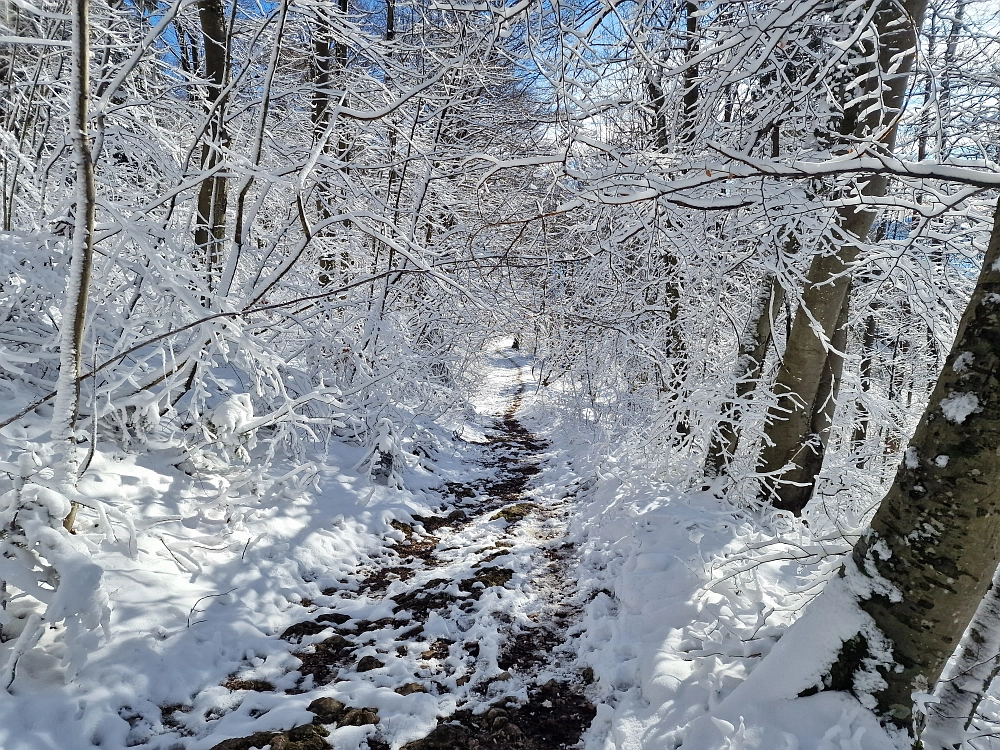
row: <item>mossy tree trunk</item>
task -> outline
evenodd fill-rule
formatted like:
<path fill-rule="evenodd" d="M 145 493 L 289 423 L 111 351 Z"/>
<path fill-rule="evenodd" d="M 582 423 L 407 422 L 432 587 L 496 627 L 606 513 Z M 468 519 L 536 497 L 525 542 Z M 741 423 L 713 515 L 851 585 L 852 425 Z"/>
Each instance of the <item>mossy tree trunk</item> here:
<path fill-rule="evenodd" d="M 863 574 L 880 576 L 898 592 L 899 598 L 875 594 L 860 604 L 891 643 L 899 671 L 884 670 L 888 687 L 877 695 L 881 712 L 901 724 L 909 721 L 911 692 L 935 684 L 989 588 L 1000 556 L 1000 340 L 1000 212 L 998 208 L 983 267 L 949 355 L 893 484 L 873 520 L 871 530 L 856 546 L 853 559 Z"/>

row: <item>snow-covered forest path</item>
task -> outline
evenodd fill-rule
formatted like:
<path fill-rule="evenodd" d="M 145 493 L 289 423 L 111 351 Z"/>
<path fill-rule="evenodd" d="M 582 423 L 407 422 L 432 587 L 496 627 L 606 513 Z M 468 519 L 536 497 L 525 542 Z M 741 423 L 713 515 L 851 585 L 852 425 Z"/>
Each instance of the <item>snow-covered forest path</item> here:
<path fill-rule="evenodd" d="M 556 748 L 576 745 L 596 710 L 582 695 L 585 676 L 573 668 L 575 650 L 567 641 L 567 631 L 579 613 L 572 603 L 573 585 L 566 567 L 573 546 L 565 542 L 570 497 L 537 497 L 531 485 L 546 457 L 547 444 L 524 427 L 516 415 L 526 386 L 526 364 L 502 356 L 485 384 L 487 409 L 503 410 L 479 422 L 484 431 L 460 442 L 468 448 L 471 475 L 483 475 L 469 482 L 449 482 L 440 514 L 415 518 L 416 524 L 393 521 L 398 538 L 388 542 L 383 554 L 313 600 L 303 600 L 309 616 L 285 630 L 281 638 L 299 646 L 301 679 L 289 694 L 308 693 L 323 685 L 363 679 L 403 696 L 438 696 L 438 725 L 428 736 L 402 745 L 407 750 L 442 748 Z M 349 706 L 330 697 L 309 703 L 318 725 L 365 734 L 359 747 L 389 748 L 395 735 L 392 705 Z M 229 740 L 215 746 L 219 750 L 242 750 L 264 742 L 294 750 L 323 746 L 318 733 L 301 730 Z M 231 688 L 254 689 L 255 685 L 234 680 Z M 379 615 L 358 619 L 351 612 L 360 610 Z"/>

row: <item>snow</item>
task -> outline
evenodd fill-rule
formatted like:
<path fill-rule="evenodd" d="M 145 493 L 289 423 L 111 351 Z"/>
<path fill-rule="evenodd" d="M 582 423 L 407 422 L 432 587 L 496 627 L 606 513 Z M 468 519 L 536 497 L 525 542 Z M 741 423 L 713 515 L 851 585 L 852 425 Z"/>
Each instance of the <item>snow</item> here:
<path fill-rule="evenodd" d="M 306 706 L 319 696 L 378 708 L 393 749 L 425 735 L 464 700 L 480 706 L 502 694 L 525 696 L 528 686 L 516 680 L 495 683 L 485 696 L 457 684 L 458 670 L 442 680 L 446 691 L 401 696 L 392 689 L 406 669 L 389 642 L 371 641 L 357 656 L 378 654 L 387 666 L 293 695 L 299 660 L 292 654 L 322 636 L 293 645 L 276 637 L 291 624 L 308 618 L 309 607 L 329 607 L 369 621 L 392 615 L 391 603 L 359 595 L 349 577 L 376 560 L 396 531 L 389 523 L 431 513 L 441 497 L 431 491 L 444 478 L 467 478 L 472 468 L 464 462 L 493 418 L 503 413 L 517 384 L 533 380 L 529 363 L 503 352 L 471 376 L 470 410 L 440 427 L 435 473 L 408 464 L 401 486 L 373 484 L 363 466 L 366 448 L 342 442 L 317 447 L 308 471 L 289 466 L 255 486 L 238 484 L 245 467 L 185 474 L 176 448 L 129 455 L 103 443 L 80 485 L 81 498 L 99 499 L 107 515 L 82 507 L 74 545 L 89 552 L 79 576 L 101 575 L 101 586 L 85 579 L 80 590 L 107 592 L 106 601 L 60 601 L 65 613 L 108 610 L 107 619 L 88 641 L 88 660 L 68 663 L 63 632 L 26 620 L 22 638 L 0 645 L 0 663 L 18 663 L 10 694 L 0 701 L 0 746 L 7 750 L 117 750 L 137 746 L 168 750 L 207 750 L 225 739 L 311 722 Z M 594 670 L 587 694 L 598 715 L 584 737 L 584 750 L 729 749 L 893 750 L 893 739 L 857 699 L 842 692 L 799 696 L 816 685 L 844 639 L 867 627 L 851 581 L 837 576 L 851 540 L 778 514 L 768 517 L 737 509 L 715 495 L 661 482 L 622 451 L 595 452 L 588 436 L 560 418 L 550 394 L 528 386 L 519 419 L 553 445 L 531 494 L 543 503 L 576 491 L 567 537 L 576 544 L 575 593 L 581 619 L 570 629 L 569 656 L 560 672 L 540 675 L 540 680 Z M 498 612 L 516 623 L 533 612 L 532 540 L 519 530 L 503 563 L 515 570 L 510 586 L 486 593 L 464 622 L 432 613 L 421 639 L 478 640 L 487 671 L 497 675 L 500 644 L 486 620 Z M 483 549 L 504 521 L 483 522 L 464 527 L 437 552 L 443 566 L 417 575 L 455 579 L 469 573 L 470 552 Z M 241 400 L 230 400 L 213 411 L 215 427 L 231 435 L 253 415 Z M 372 727 L 340 727 L 329 738 L 338 750 L 363 750 Z M 231 691 L 222 684 L 231 676 L 272 682 L 275 692 Z M 470 444 L 453 442 L 453 433 L 475 438 Z"/>
<path fill-rule="evenodd" d="M 979 411 L 979 402 L 975 393 L 967 392 L 956 392 L 952 391 L 950 395 L 942 400 L 940 405 L 945 418 L 956 423 L 963 423 L 968 416 L 973 413 Z"/>
<path fill-rule="evenodd" d="M 171 448 L 134 455 L 102 443 L 80 485 L 81 499 L 106 506 L 111 529 L 91 507 L 81 508 L 76 537 L 64 537 L 48 525 L 39 532 L 54 549 L 70 540 L 90 554 L 73 557 L 71 547 L 60 548 L 69 567 L 49 612 L 63 616 L 107 611 L 104 621 L 82 623 L 88 627 L 106 626 L 106 638 L 76 639 L 90 649 L 86 663 L 68 663 L 64 631 L 44 629 L 35 615 L 24 622 L 23 637 L 0 645 L 0 664 L 18 664 L 10 693 L 0 701 L 0 746 L 7 750 L 75 750 L 140 746 L 205 750 L 225 739 L 311 722 L 306 706 L 317 697 L 330 696 L 356 706 L 373 706 L 385 717 L 379 728 L 396 746 L 428 734 L 440 716 L 456 710 L 456 696 L 476 697 L 450 680 L 451 692 L 402 696 L 392 691 L 402 663 L 387 659 L 387 667 L 294 696 L 283 691 L 296 685 L 298 660 L 292 653 L 304 647 L 277 638 L 289 625 L 307 618 L 306 600 L 371 620 L 392 615 L 391 603 L 361 598 L 345 580 L 376 560 L 398 531 L 389 525 L 394 518 L 414 524 L 413 515 L 432 516 L 441 496 L 431 490 L 445 479 L 467 479 L 470 469 L 459 452 L 438 451 L 434 475 L 417 464 L 406 467 L 406 489 L 372 483 L 363 469 L 364 446 L 335 442 L 317 445 L 311 471 L 281 470 L 252 490 L 230 491 L 250 469 L 238 466 L 226 472 L 195 471 Z M 514 544 L 511 555 L 500 560 L 516 571 L 510 586 L 484 594 L 460 633 L 455 622 L 432 614 L 421 638 L 477 639 L 495 674 L 500 644 L 483 619 L 500 613 L 516 622 L 530 613 L 532 580 L 526 561 L 538 550 L 519 536 L 508 537 Z M 476 435 L 510 403 L 510 389 L 522 379 L 522 368 L 501 357 L 501 365 L 484 371 L 463 426 Z M 446 564 L 426 576 L 468 574 L 469 551 L 487 546 L 504 521 L 466 528 L 440 553 Z M 223 434 L 232 435 L 253 416 L 242 399 L 231 399 L 212 411 L 213 423 Z M 341 727 L 330 736 L 338 750 L 363 749 L 371 727 Z M 233 692 L 221 685 L 231 676 L 272 682 L 277 692 Z M 38 488 L 38 502 L 60 514 L 68 508 L 66 497 Z M 356 654 L 360 657 L 385 646 L 375 642 Z M 447 431 L 436 434 L 441 446 L 452 443 Z M 510 682 L 505 689 L 523 693 L 525 686 Z"/>
<path fill-rule="evenodd" d="M 589 606 L 582 649 L 584 658 L 599 676 L 598 693 L 606 702 L 588 736 L 587 750 L 633 750 L 684 745 L 685 749 L 747 748 L 852 747 L 890 750 L 894 746 L 873 716 L 848 694 L 826 693 L 800 698 L 797 694 L 818 684 L 824 667 L 860 625 L 852 594 L 842 585 L 832 586 L 810 603 L 789 591 L 796 578 L 795 568 L 782 559 L 759 566 L 754 572 L 758 587 L 737 588 L 737 579 L 710 590 L 706 562 L 733 545 L 744 526 L 733 510 L 709 495 L 626 491 L 618 480 L 600 480 L 595 488 L 590 514 L 579 526 L 588 573 L 599 575 L 614 596 L 600 594 Z M 636 540 L 622 549 L 614 543 L 632 530 Z M 785 632 L 801 606 L 801 624 Z"/>
<path fill-rule="evenodd" d="M 359 653 L 386 659 L 382 670 L 324 685 L 297 681 L 298 647 L 277 636 L 333 606 L 363 619 L 387 617 L 393 608 L 362 585 L 413 534 L 399 530 L 490 474 L 495 419 L 526 384 L 522 417 L 548 444 L 527 494 L 550 516 L 518 523 L 478 518 L 441 536 L 438 590 L 464 602 L 475 556 L 496 555 L 513 576 L 467 609 L 430 615 L 427 637 L 479 639 L 485 675 L 500 675 L 498 617 L 515 626 L 540 615 L 535 558 L 551 550 L 531 535 L 569 536 L 575 623 L 553 675 L 583 680 L 598 714 L 583 744 L 597 748 L 880 747 L 889 740 L 868 711 L 878 674 L 861 675 L 851 696 L 810 694 L 846 633 L 870 627 L 855 605 L 860 583 L 840 576 L 899 460 L 969 299 L 1000 300 L 976 281 L 978 260 L 996 252 L 987 240 L 1000 174 L 963 117 L 940 116 L 937 141 L 963 147 L 912 163 L 915 109 L 904 106 L 913 56 L 893 53 L 892 16 L 864 3 L 780 3 L 771 8 L 687 4 L 687 29 L 668 32 L 644 12 L 603 22 L 611 6 L 586 4 L 565 17 L 550 3 L 431 2 L 438 10 L 473 11 L 485 23 L 438 23 L 401 35 L 377 18 L 336 18 L 335 88 L 365 94 L 333 97 L 321 50 L 307 38 L 330 8 L 310 2 L 233 15 L 221 70 L 208 32 L 176 55 L 173 25 L 195 21 L 189 0 L 150 13 L 121 13 L 115 4 L 72 3 L 73 41 L 12 36 L 3 137 L 5 168 L 0 412 L 20 416 L 0 432 L 0 747 L 207 749 L 223 738 L 310 721 L 307 703 L 323 694 L 383 710 L 380 732 L 396 749 L 461 704 L 480 708 L 505 690 L 522 697 L 531 687 L 517 676 L 478 693 L 453 677 L 470 666 L 454 653 L 431 694 L 397 696 L 393 681 L 414 670 L 401 633 L 378 627 Z M 812 327 L 825 347 L 835 322 L 822 314 L 856 271 L 846 365 L 809 523 L 758 506 L 757 448 L 774 438 L 793 388 L 775 401 L 774 383 L 795 385 L 798 334 Z M 955 50 L 996 53 L 994 28 L 976 37 L 977 17 L 952 23 L 954 40 L 922 50 L 920 77 L 945 92 Z M 847 108 L 862 111 L 860 138 L 846 150 L 822 136 Z M 982 408 L 975 393 L 953 393 L 940 403 L 942 418 L 961 424 Z M 900 85 L 834 88 L 860 59 Z M 44 35 L 66 37 L 65 14 L 18 1 Z M 741 435 L 724 472 L 703 470 L 730 426 Z M 907 448 L 903 466 L 945 469 L 950 456 Z M 979 88 L 954 87 L 951 112 L 983 110 Z M 105 47 L 97 96 L 89 94 L 89 37 Z M 336 748 L 363 750 L 369 729 L 339 727 Z M 273 682 L 274 693 L 227 689 L 231 675 Z M 506 329 L 541 354 L 536 366 L 496 334 Z M 967 351 L 951 361 L 958 374 L 982 365 Z M 342 50 L 364 49 L 363 64 L 342 65 Z M 794 81 L 779 82 L 788 59 L 803 64 Z M 542 75 L 525 100 L 522 71 Z M 917 544 L 937 534 L 925 526 L 907 537 Z M 536 45 L 554 18 L 560 35 Z M 828 230 L 850 225 L 857 242 Z"/>
<path fill-rule="evenodd" d="M 379 487 L 367 508 L 359 500 L 371 489 L 343 467 L 357 462 L 361 448 L 333 443 L 322 457 L 316 489 L 291 480 L 262 488 L 259 495 L 227 496 L 224 477 L 190 477 L 177 469 L 174 451 L 128 456 L 105 444 L 97 453 L 81 488 L 102 497 L 110 510 L 130 516 L 134 532 L 120 519 L 112 525 L 117 539 L 106 539 L 93 512 L 81 509 L 78 538 L 91 554 L 67 560 L 65 594 L 52 602 L 65 615 L 86 610 L 88 602 L 73 598 L 94 590 L 92 577 L 103 575 L 103 589 L 110 596 L 109 639 L 94 643 L 86 664 L 74 675 L 59 663 L 65 650 L 58 631 L 44 630 L 39 648 L 21 656 L 9 696 L 0 701 L 0 746 L 7 750 L 72 750 L 95 747 L 123 748 L 151 741 L 153 747 L 209 748 L 223 739 L 312 721 L 305 707 L 316 693 L 295 698 L 279 693 L 234 694 L 220 685 L 232 674 L 273 681 L 279 689 L 293 686 L 294 647 L 274 637 L 302 616 L 301 600 L 322 598 L 321 589 L 338 586 L 340 579 L 379 550 L 390 519 L 432 512 L 419 475 L 409 477 L 418 488 L 403 492 Z M 344 695 L 376 706 L 404 699 L 391 692 L 353 684 Z M 438 700 L 410 695 L 407 706 L 429 728 L 440 706 Z M 2 661 L 8 662 L 27 649 L 21 641 L 0 645 Z M 160 706 L 181 705 L 174 728 L 163 725 Z M 27 638 L 39 637 L 27 623 Z"/>
<path fill-rule="evenodd" d="M 974 361 L 974 353 L 967 351 L 961 353 L 955 360 L 953 364 L 953 370 L 956 372 L 963 372 L 967 371 Z"/>
<path fill-rule="evenodd" d="M 685 750 L 774 750 L 812 748 L 819 750 L 898 750 L 898 745 L 867 708 L 850 694 L 825 692 L 800 698 L 800 693 L 816 686 L 846 639 L 869 627 L 867 617 L 856 605 L 857 585 L 837 577 L 851 541 L 833 533 L 824 536 L 778 513 L 770 522 L 754 513 L 741 511 L 711 493 L 689 490 L 658 481 L 625 453 L 592 463 L 584 434 L 563 434 L 545 409 L 543 392 L 534 405 L 534 425 L 561 446 L 561 453 L 584 481 L 579 510 L 571 525 L 570 537 L 578 546 L 580 596 L 588 600 L 579 632 L 579 663 L 593 669 L 596 678 L 588 696 L 598 705 L 597 716 L 585 737 L 584 750 L 644 750 L 681 747 Z M 861 696 L 874 687 L 863 680 L 857 686 Z"/>
<path fill-rule="evenodd" d="M 211 413 L 211 421 L 217 431 L 220 439 L 226 440 L 238 432 L 239 428 L 253 419 L 254 414 L 252 401 L 247 394 L 237 394 L 223 401 Z"/>

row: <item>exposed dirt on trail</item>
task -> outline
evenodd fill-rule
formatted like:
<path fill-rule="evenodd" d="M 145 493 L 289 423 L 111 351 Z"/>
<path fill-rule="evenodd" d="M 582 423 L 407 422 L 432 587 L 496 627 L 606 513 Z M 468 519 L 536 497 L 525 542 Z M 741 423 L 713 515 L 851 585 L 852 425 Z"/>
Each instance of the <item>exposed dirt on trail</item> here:
<path fill-rule="evenodd" d="M 365 676 L 403 696 L 418 693 L 454 697 L 454 709 L 426 736 L 403 745 L 402 750 L 489 750 L 505 748 L 536 750 L 574 747 L 597 711 L 583 696 L 585 677 L 574 668 L 574 652 L 566 634 L 580 614 L 571 603 L 573 591 L 567 567 L 575 550 L 563 540 L 570 497 L 538 499 L 532 496 L 531 481 L 540 473 L 547 445 L 516 418 L 525 387 L 519 380 L 505 414 L 496 419 L 483 444 L 469 447 L 490 476 L 465 484 L 447 484 L 444 504 L 437 515 L 392 524 L 399 537 L 384 556 L 382 566 L 363 570 L 314 601 L 305 602 L 311 617 L 288 628 L 280 637 L 301 646 L 298 686 L 288 692 L 305 693 L 327 684 Z M 310 704 L 316 726 L 342 726 L 346 716 L 361 717 L 376 730 L 366 738 L 370 750 L 388 749 L 392 737 L 381 732 L 387 718 L 371 708 L 342 706 L 341 714 L 320 711 Z M 352 618 L 352 603 L 362 599 L 387 615 L 375 621 Z M 298 737 L 277 740 L 294 750 Z M 320 741 L 320 735 L 309 732 L 308 743 Z"/>

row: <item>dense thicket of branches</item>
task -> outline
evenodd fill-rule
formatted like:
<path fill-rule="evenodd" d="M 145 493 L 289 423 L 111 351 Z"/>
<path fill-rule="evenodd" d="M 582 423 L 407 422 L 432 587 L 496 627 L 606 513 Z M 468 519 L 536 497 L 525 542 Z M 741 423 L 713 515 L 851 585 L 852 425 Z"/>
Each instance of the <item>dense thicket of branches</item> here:
<path fill-rule="evenodd" d="M 460 402 L 464 366 L 492 336 L 512 334 L 536 355 L 539 382 L 555 389 L 603 445 L 625 440 L 657 470 L 687 485 L 712 487 L 736 503 L 771 505 L 840 529 L 863 529 L 888 486 L 936 380 L 977 277 L 996 204 L 998 115 L 997 18 L 977 0 L 837 2 L 464 3 L 175 0 L 161 3 L 15 3 L 0 21 L 0 243 L 0 382 L 11 403 L 0 437 L 6 467 L 4 562 L 5 598 L 28 592 L 50 605 L 46 617 L 98 625 L 101 598 L 56 612 L 49 589 L 84 563 L 59 549 L 70 506 L 104 512 L 72 488 L 101 439 L 136 450 L 179 444 L 195 469 L 265 473 L 275 457 L 301 457 L 317 439 L 347 438 L 371 445 L 368 471 L 398 483 L 403 437 Z M 35 637 L 8 617 L 3 637 Z"/>

